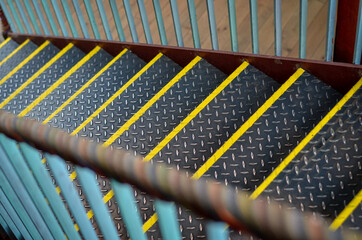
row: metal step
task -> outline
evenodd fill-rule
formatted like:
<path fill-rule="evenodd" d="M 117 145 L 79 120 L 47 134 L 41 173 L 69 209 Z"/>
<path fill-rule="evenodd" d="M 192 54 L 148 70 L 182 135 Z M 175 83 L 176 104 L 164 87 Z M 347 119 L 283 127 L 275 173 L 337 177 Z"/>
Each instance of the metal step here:
<path fill-rule="evenodd" d="M 334 220 L 359 192 L 362 188 L 362 151 L 361 147 L 362 133 L 362 88 L 360 88 L 321 130 L 314 137 L 282 172 L 278 176 L 269 186 L 265 191 L 265 195 L 279 202 L 286 202 L 295 208 L 305 211 L 311 211 L 318 212 L 330 220 Z M 362 224 L 361 211 L 361 207 L 358 214 L 357 210 L 344 225 L 348 228 L 361 229 Z"/>
<path fill-rule="evenodd" d="M 9 38 L 10 39 L 5 41 L 7 41 L 0 49 L 0 62 L 2 61 L 10 54 L 20 45 L 13 40 Z"/>

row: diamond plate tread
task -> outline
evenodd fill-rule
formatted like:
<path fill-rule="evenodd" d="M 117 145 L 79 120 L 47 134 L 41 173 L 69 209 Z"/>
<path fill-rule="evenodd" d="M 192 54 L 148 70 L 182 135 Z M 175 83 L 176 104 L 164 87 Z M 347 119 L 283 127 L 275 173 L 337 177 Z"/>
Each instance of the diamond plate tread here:
<path fill-rule="evenodd" d="M 4 109 L 15 114 L 18 114 L 34 101 L 37 98 L 56 81 L 62 76 L 80 60 L 86 55 L 82 51 L 75 47 L 73 47 L 69 50 L 54 63 L 49 67 L 39 76 L 31 83 L 21 92 L 12 99 L 8 104 L 4 106 Z M 44 110 L 42 119 L 49 115 L 50 111 L 45 113 L 45 108 Z M 32 116 L 34 119 L 37 115 L 33 114 Z"/>
<path fill-rule="evenodd" d="M 182 68 L 173 62 L 164 55 L 158 60 L 152 66 L 135 81 L 120 95 L 112 102 L 81 131 L 79 135 L 93 139 L 98 142 L 103 142 L 107 140 L 120 126 L 115 125 L 115 119 L 121 121 L 116 124 L 122 124 L 140 108 L 170 81 Z M 120 58 L 115 68 L 108 70 L 100 76 L 101 80 L 98 78 L 95 83 L 88 87 L 89 90 L 85 91 L 74 100 L 62 111 L 55 116 L 49 123 L 53 126 L 59 127 L 67 130 L 70 132 L 74 130 L 97 109 L 116 91 L 134 75 L 145 63 L 133 54 L 129 53 Z M 121 238 L 128 235 L 120 214 L 116 199 L 112 198 L 108 203 L 108 207 Z M 98 181 L 102 192 L 105 195 L 111 188 L 109 180 L 103 177 L 97 176 Z M 142 202 L 140 197 L 138 191 L 134 191 L 137 201 Z M 80 184 L 76 183 L 75 184 L 80 190 Z M 90 210 L 89 206 L 86 205 L 86 209 Z M 93 95 L 97 93 L 97 98 Z M 106 130 L 113 131 L 108 133 Z M 107 81 L 107 84 L 101 83 Z M 73 167 L 68 170 L 72 171 Z M 127 61 L 123 57 L 128 58 Z"/>
<path fill-rule="evenodd" d="M 346 220 L 342 225 L 341 228 L 344 229 L 348 229 L 352 231 L 361 231 L 362 229 L 362 203 L 360 203 L 357 207 Z"/>
<path fill-rule="evenodd" d="M 321 213 L 323 216 L 332 220 L 336 217 L 362 188 L 362 88 L 360 88 L 324 127 L 314 137 L 269 186 L 265 191 L 264 195 L 268 196 L 280 202 L 286 202 L 303 211 L 307 210 Z M 360 227 L 362 226 L 362 219 L 359 219 Z"/>
<path fill-rule="evenodd" d="M 25 45 L 17 52 L 0 66 L 0 79 L 1 79 L 5 76 L 16 66 L 20 63 L 34 51 L 38 48 L 38 46 L 32 42 L 30 41 Z"/>
<path fill-rule="evenodd" d="M 17 89 L 35 73 L 49 61 L 53 57 L 59 52 L 58 48 L 51 44 L 49 44 L 36 55 L 13 75 L 3 83 L 0 87 L 0 103 L 4 100 Z"/>
<path fill-rule="evenodd" d="M 112 58 L 112 56 L 103 50 L 101 49 L 70 76 L 53 91 L 47 96 L 36 106 L 26 115 L 32 118 L 38 119 L 42 119 L 45 112 L 50 112 L 49 115 L 57 109 L 64 102 L 70 97 L 90 79 L 108 63 Z"/>
<path fill-rule="evenodd" d="M 253 191 L 289 153 L 314 127 L 329 111 L 337 102 L 341 98 L 340 94 L 310 74 L 305 71 L 272 105 L 223 155 L 206 173 L 204 176 L 213 177 L 223 182 L 237 186 L 242 190 Z"/>
<path fill-rule="evenodd" d="M 219 94 L 188 124 L 154 157 L 154 161 L 175 165 L 178 169 L 182 169 L 190 172 L 191 174 L 197 171 L 230 137 L 281 85 L 255 68 L 250 65 L 242 72 Z M 201 218 L 188 210 L 179 207 L 178 212 L 178 218 L 181 225 L 185 232 L 183 236 L 199 239 L 205 237 L 204 224 L 200 222 Z M 195 226 L 201 226 L 196 229 Z"/>
<path fill-rule="evenodd" d="M 1 49 L 0 47 L 0 61 L 2 61 L 4 59 L 16 49 L 16 48 L 20 45 L 13 40 L 11 40 L 5 44 Z"/>

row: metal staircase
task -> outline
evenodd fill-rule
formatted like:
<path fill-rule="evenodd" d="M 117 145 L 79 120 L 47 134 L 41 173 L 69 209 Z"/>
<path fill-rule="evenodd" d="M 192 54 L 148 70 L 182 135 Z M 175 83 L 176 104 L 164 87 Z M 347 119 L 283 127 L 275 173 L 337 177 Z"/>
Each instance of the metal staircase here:
<path fill-rule="evenodd" d="M 144 160 L 154 163 L 164 163 L 187 172 L 193 179 L 212 178 L 239 191 L 245 191 L 255 198 L 261 195 L 299 210 L 321 214 L 328 223 L 335 220 L 332 225 L 335 229 L 339 227 L 340 215 L 354 200 L 358 206 L 343 224 L 343 228 L 360 232 L 362 225 L 362 206 L 360 202 L 362 182 L 362 110 L 361 79 L 346 93 L 339 92 L 307 71 L 299 68 L 284 82 L 276 81 L 244 60 L 231 74 L 226 74 L 198 55 L 182 67 L 164 53 L 153 54 L 150 61 L 144 61 L 126 47 L 113 56 L 99 45 L 87 52 L 70 43 L 60 49 L 56 45 L 57 40 L 51 39 L 39 43 L 40 39 L 16 41 L 9 38 L 0 46 L 0 108 L 22 117 L 31 118 L 113 148 L 129 150 L 144 156 Z M 78 224 L 79 235 L 67 224 L 51 225 L 63 214 L 47 207 L 42 212 L 37 204 L 45 204 L 44 199 L 36 201 L 15 162 L 1 166 L 0 220 L 16 238 L 60 238 L 64 230 L 69 238 L 129 238 L 131 229 L 123 220 L 125 208 L 112 190 L 116 183 L 87 169 L 64 162 L 55 156 L 39 153 L 24 143 L 18 145 L 2 135 L 0 139 L 0 155 L 2 159 L 18 154 L 22 155 L 32 171 L 42 168 L 42 161 L 54 185 L 68 209 L 73 222 Z M 137 188 L 126 190 L 134 196 L 147 239 L 159 239 L 163 231 L 155 215 L 158 208 L 154 198 Z M 181 205 L 176 204 L 178 227 L 182 237 L 188 239 L 206 239 L 207 220 Z M 230 229 L 230 239 L 253 238 L 249 233 Z M 46 198 L 51 199 L 46 186 L 35 172 L 36 184 Z M 91 225 L 83 220 L 89 216 Z M 82 201 L 72 202 L 75 196 Z M 21 192 L 14 193 L 10 189 L 16 189 Z M 103 197 L 104 204 L 99 204 Z"/>

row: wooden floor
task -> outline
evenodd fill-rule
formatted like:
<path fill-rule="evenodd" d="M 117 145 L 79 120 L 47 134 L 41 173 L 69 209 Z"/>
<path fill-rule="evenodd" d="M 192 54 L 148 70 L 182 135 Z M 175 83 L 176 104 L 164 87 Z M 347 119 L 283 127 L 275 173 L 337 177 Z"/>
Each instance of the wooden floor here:
<path fill-rule="evenodd" d="M 328 0 L 309 0 L 308 11 L 307 52 L 307 58 L 323 60 L 325 51 L 325 41 L 328 6 Z M 284 0 L 282 3 L 282 41 L 283 45 L 282 55 L 290 57 L 298 57 L 299 35 L 299 0 Z M 260 50 L 260 54 L 270 55 L 274 55 L 274 25 L 273 0 L 258 0 L 258 19 Z M 238 38 L 238 46 L 240 52 L 251 53 L 251 39 L 249 5 L 249 0 L 236 0 L 236 7 Z M 215 0 L 216 18 L 218 34 L 219 49 L 230 51 L 230 37 L 228 13 L 226 0 Z M 196 10 L 201 43 L 201 47 L 205 49 L 211 49 L 211 45 L 206 0 L 195 0 Z M 182 28 L 183 39 L 185 47 L 193 47 L 193 41 L 191 31 L 187 2 L 186 0 L 177 0 Z M 165 0 L 160 0 L 166 31 L 168 43 L 175 46 L 177 45 L 169 1 Z M 151 0 L 144 0 L 145 3 L 153 39 L 153 43 L 160 44 L 159 34 L 155 18 L 153 5 Z M 138 33 L 139 41 L 144 43 L 146 42 L 138 9 L 137 0 L 130 0 Z M 123 1 L 117 1 L 123 27 L 126 37 L 126 41 L 132 41 L 125 12 L 123 5 Z M 104 0 L 103 2 L 108 16 L 113 38 L 118 40 L 118 37 L 113 18 L 108 2 Z M 106 39 L 99 14 L 95 11 L 97 22 L 102 38 Z M 72 7 L 72 1 L 68 0 L 75 21 L 79 32 L 81 32 L 75 11 Z M 92 5 L 94 10 L 97 10 L 96 0 L 91 0 Z M 83 16 L 87 16 L 84 6 L 82 6 Z M 59 7 L 61 5 L 60 0 L 58 0 Z"/>

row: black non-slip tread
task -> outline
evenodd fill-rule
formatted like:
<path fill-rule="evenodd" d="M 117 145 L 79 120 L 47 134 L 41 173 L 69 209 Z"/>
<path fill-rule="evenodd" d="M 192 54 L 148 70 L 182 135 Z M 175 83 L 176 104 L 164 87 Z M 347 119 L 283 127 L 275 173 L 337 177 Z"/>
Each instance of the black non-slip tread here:
<path fill-rule="evenodd" d="M 15 41 L 11 39 L 10 41 L 5 44 L 1 49 L 0 47 L 0 61 L 4 60 L 7 56 L 13 52 L 19 45 L 19 44 L 15 42 Z"/>

